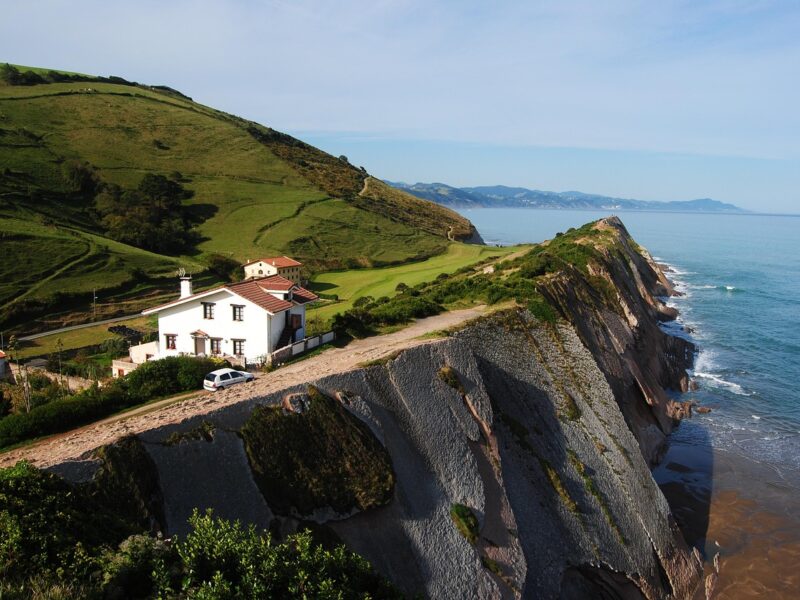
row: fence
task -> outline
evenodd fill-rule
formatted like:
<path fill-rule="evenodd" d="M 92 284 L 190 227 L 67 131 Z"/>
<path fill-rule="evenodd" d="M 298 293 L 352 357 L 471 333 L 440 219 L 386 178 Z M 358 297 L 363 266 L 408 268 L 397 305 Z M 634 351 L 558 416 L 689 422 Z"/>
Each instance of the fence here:
<path fill-rule="evenodd" d="M 317 347 L 329 343 L 335 339 L 335 333 L 331 331 L 320 335 L 309 337 L 281 348 L 273 352 L 269 357 L 268 363 L 274 366 L 280 365 L 292 358 Z"/>

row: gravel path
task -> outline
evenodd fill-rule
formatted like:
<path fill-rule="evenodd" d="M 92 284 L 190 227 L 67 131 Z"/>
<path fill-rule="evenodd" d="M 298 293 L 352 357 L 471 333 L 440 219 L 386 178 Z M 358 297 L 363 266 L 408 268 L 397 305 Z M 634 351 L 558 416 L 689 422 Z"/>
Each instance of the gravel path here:
<path fill-rule="evenodd" d="M 310 358 L 283 367 L 271 373 L 258 376 L 254 382 L 214 393 L 202 392 L 192 393 L 155 402 L 80 428 L 45 439 L 32 445 L 16 449 L 0 454 L 0 467 L 8 467 L 24 459 L 41 468 L 78 457 L 100 446 L 111 443 L 124 436 L 175 423 L 257 396 L 262 396 L 295 385 L 358 368 L 362 363 L 383 358 L 395 352 L 433 341 L 421 337 L 428 333 L 453 327 L 484 314 L 487 306 L 481 305 L 472 308 L 452 311 L 416 321 L 407 327 L 394 333 L 357 340 L 342 348 L 332 348 Z"/>

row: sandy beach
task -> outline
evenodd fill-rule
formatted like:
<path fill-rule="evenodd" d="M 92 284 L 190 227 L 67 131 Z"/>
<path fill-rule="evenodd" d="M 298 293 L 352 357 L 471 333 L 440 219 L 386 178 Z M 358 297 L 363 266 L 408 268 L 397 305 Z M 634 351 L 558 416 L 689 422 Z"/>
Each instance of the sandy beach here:
<path fill-rule="evenodd" d="M 773 600 L 795 599 L 800 596 L 800 497 L 794 482 L 789 482 L 772 467 L 711 447 L 675 442 L 671 446 L 662 463 L 654 473 L 688 542 L 698 548 L 704 555 L 706 576 L 716 580 L 711 598 L 730 599 L 769 598 Z M 705 598 L 705 591 L 701 588 L 695 598 Z"/>

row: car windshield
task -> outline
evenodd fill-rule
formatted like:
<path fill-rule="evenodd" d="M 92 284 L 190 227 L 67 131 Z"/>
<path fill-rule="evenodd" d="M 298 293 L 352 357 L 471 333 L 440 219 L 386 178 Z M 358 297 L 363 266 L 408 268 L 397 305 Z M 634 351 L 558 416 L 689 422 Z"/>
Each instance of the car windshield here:
<path fill-rule="evenodd" d="M 214 374 L 208 374 L 205 376 L 205 380 L 208 381 L 215 381 L 216 377 Z"/>
<path fill-rule="evenodd" d="M 238 371 L 235 373 L 239 376 L 246 376 L 246 374 L 247 373 Z"/>

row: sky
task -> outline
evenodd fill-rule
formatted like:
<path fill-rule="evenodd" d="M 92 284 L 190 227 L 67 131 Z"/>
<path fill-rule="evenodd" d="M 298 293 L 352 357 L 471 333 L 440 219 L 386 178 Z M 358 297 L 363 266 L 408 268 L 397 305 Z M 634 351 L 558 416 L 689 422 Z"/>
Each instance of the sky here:
<path fill-rule="evenodd" d="M 376 177 L 409 182 L 436 181 L 461 186 L 502 184 L 557 191 L 573 190 L 647 200 L 675 200 L 710 197 L 757 211 L 800 213 L 800 2 L 757 0 L 656 1 L 611 0 L 481 1 L 387 0 L 357 1 L 297 0 L 35 0 L 0 0 L 0 61 L 122 77 L 147 83 L 171 85 L 203 103 L 284 131 L 367 168 Z"/>

